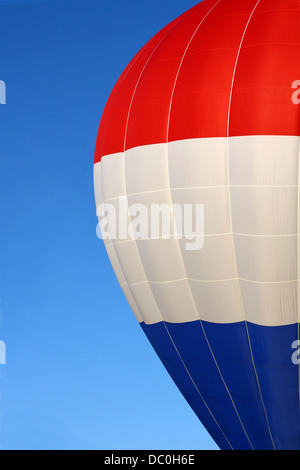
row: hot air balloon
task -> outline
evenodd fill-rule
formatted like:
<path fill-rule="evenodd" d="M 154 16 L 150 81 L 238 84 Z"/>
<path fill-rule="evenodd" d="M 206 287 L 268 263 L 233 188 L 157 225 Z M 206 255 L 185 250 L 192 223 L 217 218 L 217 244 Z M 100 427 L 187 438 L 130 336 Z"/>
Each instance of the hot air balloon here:
<path fill-rule="evenodd" d="M 119 232 L 105 240 L 106 249 L 119 282 L 138 321 L 173 380 L 220 449 L 300 449 L 299 325 L 300 311 L 299 280 L 300 138 L 300 2 L 296 0 L 204 0 L 164 28 L 145 45 L 126 68 L 111 93 L 101 119 L 95 150 L 94 175 L 96 206 L 107 203 L 114 207 L 120 199 L 129 207 L 138 203 L 148 208 L 153 204 L 204 205 L 204 243 L 199 250 L 187 250 L 183 238 L 179 237 L 173 222 L 171 237 L 122 237 Z M 108 232 L 113 221 L 108 218 Z"/>

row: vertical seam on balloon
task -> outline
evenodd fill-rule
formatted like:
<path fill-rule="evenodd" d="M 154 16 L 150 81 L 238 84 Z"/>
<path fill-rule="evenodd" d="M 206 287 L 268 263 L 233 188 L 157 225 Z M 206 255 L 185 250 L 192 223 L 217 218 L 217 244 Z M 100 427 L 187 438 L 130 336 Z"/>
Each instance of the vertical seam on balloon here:
<path fill-rule="evenodd" d="M 202 19 L 200 23 L 198 24 L 187 45 L 181 59 L 177 72 L 172 90 L 171 94 L 169 110 L 168 114 L 167 127 L 167 135 L 166 139 L 168 143 L 169 141 L 169 132 L 170 122 L 171 112 L 173 101 L 176 86 L 178 79 L 182 66 L 184 59 L 191 44 L 200 27 L 211 12 L 218 4 L 222 0 L 218 0 Z"/>
<path fill-rule="evenodd" d="M 124 154 L 126 151 L 126 143 L 128 130 L 129 120 L 133 103 L 134 98 L 139 84 L 142 76 L 149 62 L 156 51 L 160 45 L 180 21 L 177 21 L 171 29 L 167 31 L 165 35 L 163 36 L 149 55 L 148 59 L 146 61 L 138 78 L 134 89 L 132 95 L 128 111 L 127 117 L 124 134 L 124 144 L 123 148 Z"/>
<path fill-rule="evenodd" d="M 251 20 L 261 0 L 258 0 L 253 9 L 250 15 L 244 30 L 240 43 L 235 63 L 231 85 L 230 93 L 228 110 L 227 127 L 227 176 L 228 198 L 229 213 L 230 223 L 233 240 L 234 252 L 234 256 L 237 272 L 238 284 L 239 284 L 241 300 L 243 308 L 245 320 L 245 326 L 248 340 L 249 348 L 253 366 L 257 384 L 263 408 L 268 429 L 273 447 L 275 450 L 275 447 L 265 406 L 264 402 L 257 372 L 254 359 L 250 337 L 248 329 L 242 293 L 238 271 L 238 266 L 236 256 L 233 229 L 231 207 L 230 185 L 229 170 L 229 137 L 230 119 L 232 100 L 233 90 L 236 74 L 237 67 L 240 56 L 241 51 L 245 36 Z"/>
<path fill-rule="evenodd" d="M 137 81 L 131 100 L 129 108 L 125 130 L 124 139 L 124 174 L 126 193 L 126 197 L 128 201 L 126 179 L 126 167 L 125 163 L 126 147 L 126 142 L 129 120 L 130 115 L 132 107 L 134 97 L 139 83 L 144 72 L 152 56 L 159 46 L 179 22 L 178 22 L 166 33 L 156 46 L 150 55 L 143 68 Z M 207 405 L 203 398 L 201 394 L 199 394 L 208 410 L 211 415 L 224 436 L 226 440 L 232 449 L 232 447 L 230 443 L 225 434 L 218 423 L 212 412 Z M 156 299 L 151 286 L 149 282 L 148 282 L 150 290 L 151 290 L 155 303 L 160 314 L 164 325 L 168 332 L 168 330 L 166 326 L 165 321 L 162 316 L 157 304 Z M 192 378 L 184 362 L 178 352 L 177 348 L 175 347 L 175 351 L 176 351 L 189 377 Z M 172 342 L 173 346 L 175 346 L 174 341 L 172 339 L 169 332 L 169 336 Z M 137 250 L 140 258 L 139 248 L 136 243 Z M 195 384 L 193 379 L 192 382 L 198 392 L 197 386 L 196 388 Z M 214 7 L 210 11 L 218 4 L 221 0 L 218 0 Z M 168 142 L 166 145 L 168 153 Z M 140 257 L 141 264 L 144 270 L 141 259 Z M 146 273 L 144 271 L 146 279 L 147 279 Z M 135 300 L 133 293 L 132 294 Z"/>
<path fill-rule="evenodd" d="M 156 38 L 156 37 L 160 32 L 157 33 L 157 34 L 148 41 L 136 55 L 132 60 L 132 64 L 130 65 L 129 63 L 128 71 L 127 69 L 125 76 L 124 74 L 123 81 L 127 76 L 132 68 L 143 53 L 149 48 Z M 171 23 L 174 23 L 172 27 L 170 27 L 161 40 L 163 40 L 172 29 L 181 21 L 183 14 L 178 18 L 172 21 Z M 162 29 L 167 29 L 167 27 L 172 25 L 170 24 L 164 28 Z M 159 40 L 158 45 L 160 42 Z"/>
<path fill-rule="evenodd" d="M 176 352 L 178 355 L 180 360 L 190 379 L 197 392 L 201 398 L 211 416 L 219 429 L 227 442 L 231 449 L 234 450 L 231 444 L 227 438 L 225 434 L 215 418 L 201 393 L 198 388 L 191 375 L 183 359 L 182 358 L 180 353 L 176 346 L 176 345 L 173 339 L 165 322 L 163 322 L 164 326 Z"/>
<path fill-rule="evenodd" d="M 205 331 L 202 320 L 201 320 L 192 291 L 189 278 L 188 278 L 179 241 L 178 242 L 179 246 L 179 250 L 181 257 L 183 268 L 185 272 L 191 296 L 194 306 L 196 312 L 197 312 L 202 330 L 208 347 L 223 384 L 232 404 L 234 410 L 236 414 L 245 435 L 252 449 L 253 447 L 250 440 L 242 421 L 235 404 L 227 385 L 222 374 Z M 180 72 L 184 59 L 191 44 L 194 38 L 200 27 L 211 12 L 220 2 L 222 0 L 218 0 L 214 5 L 207 13 L 198 25 L 190 39 L 183 54 L 175 79 L 172 91 L 170 102 L 168 118 L 167 125 L 167 152 L 168 150 L 169 132 L 171 113 L 172 105 L 176 86 Z M 169 165 L 169 156 L 167 160 L 169 180 L 170 182 Z M 171 201 L 172 201 L 171 183 L 169 184 Z"/>
<path fill-rule="evenodd" d="M 224 433 L 208 406 L 198 388 L 194 382 L 180 354 L 177 349 L 174 341 L 164 321 L 162 323 L 165 329 L 175 351 L 178 356 L 181 363 L 184 369 L 191 381 L 196 391 L 212 419 L 226 441 L 231 450 L 234 450 L 231 444 Z M 156 338 L 148 328 L 148 324 L 145 324 L 147 331 L 147 335 L 152 339 L 154 349 L 160 354 L 161 361 L 163 357 L 163 354 L 161 350 L 160 345 L 156 340 Z M 168 372 L 172 378 L 172 372 L 169 366 L 165 366 Z M 176 380 L 173 379 L 174 381 L 176 384 Z M 198 416 L 199 420 L 201 418 Z M 204 427 L 204 423 L 203 424 Z"/>

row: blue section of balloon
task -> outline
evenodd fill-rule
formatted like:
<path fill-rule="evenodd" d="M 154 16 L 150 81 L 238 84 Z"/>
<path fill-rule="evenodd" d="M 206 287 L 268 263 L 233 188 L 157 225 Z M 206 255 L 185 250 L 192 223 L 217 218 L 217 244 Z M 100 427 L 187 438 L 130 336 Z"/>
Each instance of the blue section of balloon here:
<path fill-rule="evenodd" d="M 298 324 L 273 327 L 260 326 L 247 322 L 220 324 L 198 321 L 177 324 L 164 322 L 150 325 L 141 324 L 144 331 L 171 376 L 199 418 L 213 437 L 221 449 L 300 449 L 299 386 L 298 365 L 293 363 L 292 358 L 293 351 L 292 344 L 298 336 Z"/>

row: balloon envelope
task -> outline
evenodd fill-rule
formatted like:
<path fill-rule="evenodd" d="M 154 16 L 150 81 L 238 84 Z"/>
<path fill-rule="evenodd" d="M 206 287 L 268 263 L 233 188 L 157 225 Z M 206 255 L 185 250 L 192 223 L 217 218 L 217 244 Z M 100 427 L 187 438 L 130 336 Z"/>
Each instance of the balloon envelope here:
<path fill-rule="evenodd" d="M 300 45 L 300 4 L 298 0 L 204 0 L 167 26 L 149 41 L 130 63 L 114 87 L 103 114 L 96 143 L 94 172 L 96 205 L 107 204 L 118 212 L 121 201 L 127 212 L 122 224 L 119 217 L 115 226 L 112 210 L 107 220 L 108 231 L 115 236 L 105 239 L 106 248 L 117 277 L 132 309 L 143 329 L 172 378 L 210 434 L 221 449 L 300 449 L 300 437 L 298 341 L 299 337 L 299 229 Z M 171 213 L 170 237 L 126 237 L 122 231 L 125 222 L 133 220 L 133 212 L 127 213 L 132 206 L 150 208 L 155 205 L 180 206 L 198 205 L 204 207 L 204 244 L 198 249 L 187 249 L 186 240 L 178 236 L 178 227 Z"/>

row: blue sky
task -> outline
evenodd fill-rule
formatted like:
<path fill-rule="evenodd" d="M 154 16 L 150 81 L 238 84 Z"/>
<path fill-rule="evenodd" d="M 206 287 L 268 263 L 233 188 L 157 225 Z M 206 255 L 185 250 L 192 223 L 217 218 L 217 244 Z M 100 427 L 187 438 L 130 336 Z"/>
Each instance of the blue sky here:
<path fill-rule="evenodd" d="M 6 342 L 7 365 L 0 365 L 1 411 L 0 446 L 5 449 L 212 449 L 216 447 L 173 383 L 156 356 L 130 309 L 113 273 L 102 242 L 95 237 L 96 219 L 93 191 L 93 154 L 97 131 L 102 112 L 112 87 L 131 58 L 164 25 L 195 4 L 196 0 L 153 0 L 149 3 L 138 0 L 0 1 L 0 80 L 6 81 L 7 103 L 0 106 L 0 192 L 1 229 L 0 234 L 0 339 Z"/>

